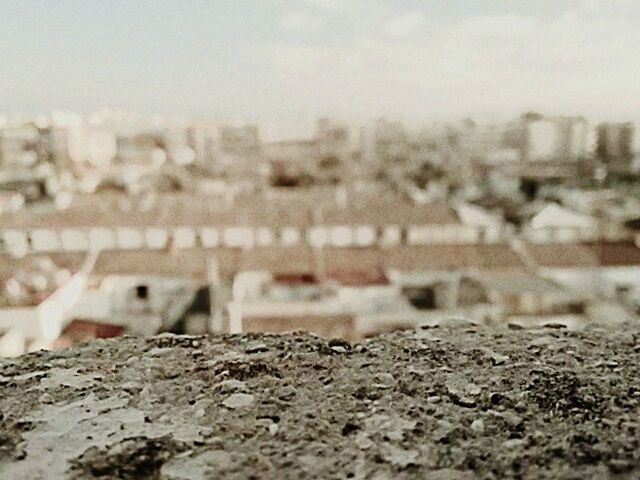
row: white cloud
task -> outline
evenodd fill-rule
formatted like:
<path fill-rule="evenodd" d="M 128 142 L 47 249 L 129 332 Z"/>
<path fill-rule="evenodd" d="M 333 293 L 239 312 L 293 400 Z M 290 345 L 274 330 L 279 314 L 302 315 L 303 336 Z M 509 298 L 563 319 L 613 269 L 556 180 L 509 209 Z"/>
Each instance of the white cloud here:
<path fill-rule="evenodd" d="M 350 14 L 362 9 L 372 2 L 369 0 L 298 0 L 299 3 L 305 4 L 313 7 L 332 12 L 342 14 Z"/>
<path fill-rule="evenodd" d="M 502 41 L 516 40 L 530 36 L 534 31 L 536 27 L 536 20 L 532 18 L 520 15 L 509 14 L 507 15 L 488 15 L 468 17 L 462 20 L 448 33 L 452 35 L 462 35 L 465 39 L 473 41 L 477 40 L 496 39 Z"/>
<path fill-rule="evenodd" d="M 579 6 L 578 10 L 588 14 L 614 16 L 621 16 L 636 15 L 640 14 L 640 3 L 636 0 L 583 0 L 582 4 Z"/>
<path fill-rule="evenodd" d="M 426 20 L 424 14 L 417 12 L 411 12 L 399 16 L 391 20 L 384 25 L 384 30 L 387 35 L 398 37 L 408 37 L 415 33 L 425 26 Z"/>
<path fill-rule="evenodd" d="M 301 12 L 293 12 L 286 15 L 282 18 L 282 26 L 287 30 L 299 32 L 312 32 L 320 30 L 323 26 L 323 22 L 321 18 L 309 15 L 309 14 Z"/>
<path fill-rule="evenodd" d="M 338 46 L 285 44 L 271 45 L 267 54 L 281 95 L 310 109 L 327 107 L 355 114 L 397 113 L 401 115 L 435 117 L 442 115 L 452 117 L 470 115 L 516 115 L 524 109 L 534 108 L 551 113 L 571 113 L 624 118 L 634 114 L 628 100 L 640 96 L 640 88 L 634 74 L 640 47 L 640 31 L 633 25 L 640 20 L 636 14 L 624 18 L 614 13 L 597 15 L 579 5 L 543 22 L 538 16 L 519 14 L 467 16 L 445 21 L 415 13 L 397 16 L 376 33 L 360 33 L 354 42 Z M 403 42 L 388 42 L 388 35 L 402 38 Z M 429 35 L 415 35 L 428 25 Z"/>

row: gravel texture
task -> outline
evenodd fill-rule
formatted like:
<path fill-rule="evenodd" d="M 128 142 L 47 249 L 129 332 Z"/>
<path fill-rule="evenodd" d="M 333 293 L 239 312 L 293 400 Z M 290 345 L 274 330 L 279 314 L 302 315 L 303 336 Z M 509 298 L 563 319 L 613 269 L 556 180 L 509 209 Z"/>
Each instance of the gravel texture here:
<path fill-rule="evenodd" d="M 202 337 L 162 335 L 148 339 L 122 337 L 55 352 L 40 352 L 0 362 L 0 479 L 109 479 L 322 478 L 537 479 L 640 478 L 640 331 L 635 325 L 613 330 L 590 328 L 578 333 L 552 327 L 538 330 L 491 330 L 472 327 L 436 328 L 391 334 L 357 344 L 325 340 L 305 334 Z"/>

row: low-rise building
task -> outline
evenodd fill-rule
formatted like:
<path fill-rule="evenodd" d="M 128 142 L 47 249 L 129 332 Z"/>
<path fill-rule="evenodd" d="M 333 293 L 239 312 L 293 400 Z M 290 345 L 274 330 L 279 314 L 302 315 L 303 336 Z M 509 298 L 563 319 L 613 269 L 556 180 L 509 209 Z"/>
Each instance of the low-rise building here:
<path fill-rule="evenodd" d="M 631 238 L 631 234 L 622 221 L 612 218 L 601 218 L 594 215 L 573 210 L 555 203 L 549 203 L 530 219 L 522 228 L 522 236 L 527 241 L 548 243 L 557 242 L 561 243 L 565 242 L 598 241 L 602 240 L 613 241 L 625 240 Z"/>
<path fill-rule="evenodd" d="M 227 305 L 231 333 L 256 331 L 279 332 L 303 330 L 330 338 L 343 338 L 354 340 L 378 333 L 405 327 L 408 321 L 402 318 L 402 312 L 407 314 L 413 309 L 395 285 L 390 284 L 381 272 L 374 270 L 355 271 L 346 266 L 341 271 L 323 271 L 321 278 L 309 273 L 280 276 L 265 272 L 240 272 L 234 281 L 232 301 Z M 401 322 L 393 321 L 391 317 L 401 317 Z"/>
<path fill-rule="evenodd" d="M 174 329 L 192 303 L 199 289 L 208 285 L 207 256 L 201 251 L 199 255 L 189 251 L 162 252 L 143 250 L 130 250 L 126 252 L 112 251 L 102 251 L 97 257 L 94 267 L 89 275 L 87 286 L 70 314 L 74 320 L 86 321 L 122 329 L 127 334 L 150 335 Z"/>
<path fill-rule="evenodd" d="M 629 122 L 622 123 L 603 123 L 598 126 L 597 131 L 597 144 L 595 153 L 598 159 L 604 163 L 609 173 L 621 175 L 633 173 L 636 166 L 634 162 L 637 152 L 634 151 L 634 144 L 635 126 Z"/>
<path fill-rule="evenodd" d="M 15 355 L 42 348 L 51 348 L 69 321 L 71 311 L 79 300 L 86 285 L 89 271 L 92 269 L 93 257 L 76 257 L 32 255 L 19 259 L 4 254 L 0 259 L 0 332 L 3 332 L 0 349 L 2 354 Z"/>

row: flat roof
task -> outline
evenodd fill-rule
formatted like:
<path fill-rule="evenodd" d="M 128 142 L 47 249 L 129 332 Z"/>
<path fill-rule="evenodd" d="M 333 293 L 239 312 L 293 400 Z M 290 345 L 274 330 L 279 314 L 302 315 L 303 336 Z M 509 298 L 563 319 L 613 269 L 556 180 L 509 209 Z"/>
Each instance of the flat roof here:
<path fill-rule="evenodd" d="M 257 247 L 250 249 L 220 247 L 211 249 L 202 248 L 162 250 L 104 250 L 99 255 L 92 273 L 99 275 L 120 274 L 184 275 L 207 279 L 207 260 L 217 259 L 220 274 L 225 277 L 232 276 L 241 271 L 252 271 L 265 270 L 277 275 L 325 274 L 329 277 L 341 277 L 347 281 L 350 276 L 354 280 L 367 278 L 378 279 L 381 273 L 391 269 L 411 271 L 448 271 L 463 270 L 498 271 L 521 270 L 525 267 L 518 254 L 507 244 L 463 245 L 434 244 L 421 246 L 367 247 L 330 248 L 316 249 L 305 245 L 268 247 Z"/>
<path fill-rule="evenodd" d="M 379 192 L 374 191 L 347 193 L 345 206 L 336 197 L 337 193 L 316 192 L 311 202 L 300 194 L 283 195 L 245 195 L 235 200 L 216 195 L 163 194 L 151 201 L 133 201 L 124 195 L 108 193 L 77 197 L 69 208 L 61 210 L 53 208 L 42 211 L 26 209 L 16 212 L 8 212 L 0 217 L 0 229 L 26 229 L 45 228 L 54 229 L 92 227 L 129 227 L 222 226 L 309 226 L 315 224 L 357 224 L 386 225 L 461 224 L 455 211 L 447 202 L 435 202 L 423 205 L 418 205 L 383 190 Z"/>

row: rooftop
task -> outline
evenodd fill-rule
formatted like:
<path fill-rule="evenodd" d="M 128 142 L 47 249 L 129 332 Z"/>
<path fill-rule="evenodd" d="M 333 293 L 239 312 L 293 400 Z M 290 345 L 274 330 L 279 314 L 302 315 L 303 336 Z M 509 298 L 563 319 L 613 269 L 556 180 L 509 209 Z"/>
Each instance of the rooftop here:
<path fill-rule="evenodd" d="M 305 199 L 303 191 L 289 195 L 245 195 L 236 200 L 218 195 L 208 195 L 162 194 L 152 198 L 134 200 L 124 195 L 109 193 L 101 193 L 74 198 L 69 208 L 60 210 L 50 209 L 42 211 L 23 210 L 0 215 L 0 229 L 40 228 L 115 227 L 121 226 L 146 227 L 162 226 L 167 227 L 187 225 L 194 226 L 236 225 L 263 226 L 307 226 L 315 223 L 336 224 L 406 225 L 411 224 L 460 224 L 455 210 L 444 202 L 436 202 L 424 205 L 415 205 L 406 200 L 391 197 L 383 192 L 370 192 L 350 193 L 344 203 L 333 195 L 326 195 L 320 191 Z"/>
<path fill-rule="evenodd" d="M 552 244 L 528 244 L 526 248 L 537 264 L 542 267 L 567 268 L 584 268 L 601 266 L 603 267 L 636 266 L 640 265 L 640 249 L 633 242 L 615 242 L 570 243 Z"/>
<path fill-rule="evenodd" d="M 5 254 L 0 254 L 0 307 L 28 307 L 38 305 L 59 288 L 70 276 L 81 268 L 85 256 L 74 257 L 63 255 L 29 255 L 23 258 L 18 258 Z"/>

